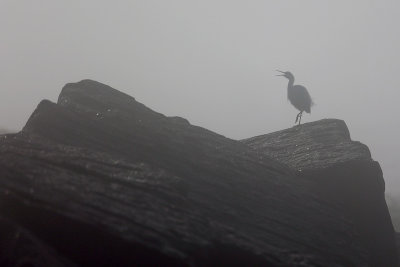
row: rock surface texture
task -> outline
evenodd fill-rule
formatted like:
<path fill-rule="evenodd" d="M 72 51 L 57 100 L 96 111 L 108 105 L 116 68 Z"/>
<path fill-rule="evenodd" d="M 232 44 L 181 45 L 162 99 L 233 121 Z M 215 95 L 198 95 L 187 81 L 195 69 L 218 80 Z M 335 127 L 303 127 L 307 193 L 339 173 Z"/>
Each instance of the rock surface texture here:
<path fill-rule="evenodd" d="M 2 234 L 0 238 L 0 266 L 159 266 L 397 266 L 397 254 L 394 231 L 384 198 L 384 182 L 379 164 L 372 160 L 368 148 L 360 143 L 351 141 L 346 125 L 340 120 L 325 120 L 294 127 L 283 131 L 239 141 L 229 139 L 200 127 L 191 125 L 187 120 L 177 117 L 167 117 L 148 108 L 131 97 L 90 79 L 64 86 L 56 104 L 45 100 L 40 103 L 20 133 L 0 136 L 0 230 Z"/>
<path fill-rule="evenodd" d="M 382 259 L 396 259 L 396 251 L 392 248 L 396 247 L 396 241 L 393 237 L 394 230 L 384 196 L 385 188 L 382 172 L 378 163 L 372 160 L 368 147 L 358 142 L 352 141 L 346 124 L 339 120 L 327 119 L 273 133 L 242 140 L 246 144 L 253 148 L 257 152 L 285 163 L 297 172 L 300 177 L 312 181 L 312 186 L 324 199 L 337 206 L 357 227 L 364 244 L 368 247 L 370 261 L 373 266 L 396 266 L 397 262 L 393 261 L 382 262 Z"/>

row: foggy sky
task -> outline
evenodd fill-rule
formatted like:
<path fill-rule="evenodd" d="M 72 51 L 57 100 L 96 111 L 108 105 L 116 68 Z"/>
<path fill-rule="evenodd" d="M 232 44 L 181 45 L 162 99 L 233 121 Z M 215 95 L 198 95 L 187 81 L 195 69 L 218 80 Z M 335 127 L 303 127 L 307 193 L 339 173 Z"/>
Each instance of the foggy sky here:
<path fill-rule="evenodd" d="M 16 131 L 22 128 L 41 99 L 56 101 L 63 84 L 89 78 L 102 82 L 133 96 L 140 102 L 163 114 L 185 117 L 193 124 L 205 127 L 231 138 L 240 139 L 287 128 L 293 126 L 297 111 L 286 99 L 287 79 L 275 76 L 275 69 L 289 70 L 296 76 L 295 84 L 301 84 L 307 87 L 315 103 L 311 115 L 303 115 L 303 123 L 326 118 L 345 119 L 353 138 L 368 145 L 374 159 L 379 161 L 383 169 L 387 191 L 400 192 L 398 155 L 400 150 L 399 91 L 400 37 L 398 27 L 400 23 L 400 2 L 395 0 L 379 1 L 326 1 L 320 0 L 266 1 L 205 0 L 199 1 L 177 0 L 106 1 L 0 0 L 0 127 Z"/>

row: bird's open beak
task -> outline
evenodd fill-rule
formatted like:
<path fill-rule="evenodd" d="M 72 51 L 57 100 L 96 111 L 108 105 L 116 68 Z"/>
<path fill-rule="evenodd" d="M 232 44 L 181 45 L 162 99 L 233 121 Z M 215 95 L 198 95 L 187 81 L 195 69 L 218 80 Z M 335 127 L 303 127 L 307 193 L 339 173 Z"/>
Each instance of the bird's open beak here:
<path fill-rule="evenodd" d="M 275 76 L 285 76 L 285 72 L 279 70 L 275 70 L 284 74 L 279 74 Z"/>

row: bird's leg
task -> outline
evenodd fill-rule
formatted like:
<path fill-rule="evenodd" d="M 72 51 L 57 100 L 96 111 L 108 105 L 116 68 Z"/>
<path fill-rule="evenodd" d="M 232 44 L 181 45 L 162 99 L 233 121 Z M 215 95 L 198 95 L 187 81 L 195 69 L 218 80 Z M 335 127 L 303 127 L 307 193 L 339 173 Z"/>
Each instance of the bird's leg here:
<path fill-rule="evenodd" d="M 297 123 L 298 119 L 299 121 L 299 117 L 301 113 L 301 112 L 299 112 L 296 117 L 295 123 Z"/>
<path fill-rule="evenodd" d="M 298 114 L 299 118 L 299 121 L 298 125 L 300 125 L 301 120 L 303 111 L 302 111 Z"/>

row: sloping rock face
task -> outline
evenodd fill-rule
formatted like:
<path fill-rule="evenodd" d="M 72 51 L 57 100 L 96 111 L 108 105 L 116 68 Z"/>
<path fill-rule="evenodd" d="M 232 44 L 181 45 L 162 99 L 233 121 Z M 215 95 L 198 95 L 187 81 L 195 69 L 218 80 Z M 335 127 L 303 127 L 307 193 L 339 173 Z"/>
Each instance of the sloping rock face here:
<path fill-rule="evenodd" d="M 359 229 L 364 242 L 368 246 L 370 259 L 374 266 L 396 266 L 397 262 L 393 261 L 388 261 L 383 264 L 382 259 L 396 259 L 394 230 L 385 200 L 385 186 L 381 168 L 378 163 L 372 160 L 368 147 L 358 142 L 352 141 L 347 126 L 342 120 L 326 119 L 277 132 L 247 139 L 241 141 L 260 153 L 284 163 L 297 171 L 299 176 L 313 181 L 314 188 L 323 195 L 324 199 L 335 205 L 355 223 Z"/>
<path fill-rule="evenodd" d="M 372 161 L 366 147 L 350 141 L 347 129 L 341 121 L 324 121 L 304 125 L 281 132 L 287 136 L 286 140 L 278 133 L 238 142 L 193 125 L 183 118 L 164 116 L 138 103 L 135 99 L 108 86 L 88 80 L 64 86 L 56 104 L 46 100 L 41 102 L 20 133 L 0 136 L 0 231 L 13 234 L 0 235 L 0 266 L 32 265 L 37 266 L 92 266 L 133 266 L 138 265 L 169 266 L 209 266 L 396 266 L 397 260 L 393 229 L 383 196 L 383 177 L 378 164 Z M 318 144 L 308 135 L 313 131 L 322 136 Z M 319 155 L 310 160 L 304 153 L 304 149 Z M 336 131 L 336 144 L 325 139 Z M 297 144 L 292 156 L 282 152 L 294 149 L 290 143 Z M 274 143 L 282 148 L 269 148 Z"/>
<path fill-rule="evenodd" d="M 282 162 L 299 171 L 321 169 L 333 166 L 338 163 L 343 163 L 357 160 L 371 162 L 371 155 L 368 147 L 363 144 L 351 140 L 349 131 L 344 121 L 332 119 L 327 119 L 319 121 L 305 124 L 300 126 L 264 135 L 242 140 L 242 142 L 270 157 Z"/>
<path fill-rule="evenodd" d="M 398 232 L 396 232 L 396 239 L 398 253 L 400 256 L 400 233 Z"/>

